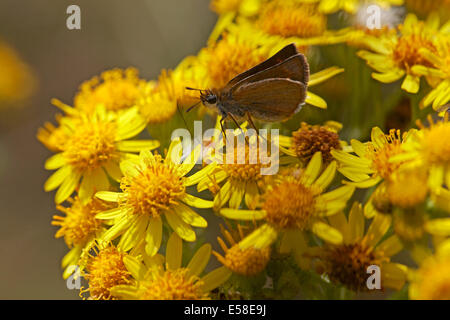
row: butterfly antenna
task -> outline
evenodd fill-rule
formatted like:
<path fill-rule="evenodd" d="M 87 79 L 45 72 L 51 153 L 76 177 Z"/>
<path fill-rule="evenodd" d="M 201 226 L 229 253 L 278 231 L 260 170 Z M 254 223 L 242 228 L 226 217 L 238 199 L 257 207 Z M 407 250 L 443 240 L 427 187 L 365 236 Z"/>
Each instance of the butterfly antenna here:
<path fill-rule="evenodd" d="M 177 99 L 177 109 L 186 127 L 188 131 L 192 134 L 191 130 L 190 130 L 186 121 L 181 111 L 180 105 L 179 104 Z"/>
<path fill-rule="evenodd" d="M 200 91 L 200 92 L 204 90 L 196 88 L 188 87 L 184 87 L 188 90 L 191 90 Z"/>
<path fill-rule="evenodd" d="M 198 102 L 191 106 L 186 110 L 186 113 L 190 112 L 193 108 L 200 104 L 201 101 Z"/>

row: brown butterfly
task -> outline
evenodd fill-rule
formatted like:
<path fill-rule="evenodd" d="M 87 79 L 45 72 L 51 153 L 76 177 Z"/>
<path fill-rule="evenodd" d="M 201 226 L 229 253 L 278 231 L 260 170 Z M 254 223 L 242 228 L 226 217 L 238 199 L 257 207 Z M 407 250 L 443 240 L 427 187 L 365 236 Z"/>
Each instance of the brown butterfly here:
<path fill-rule="evenodd" d="M 220 123 L 223 131 L 223 122 L 228 116 L 238 125 L 236 117 L 241 118 L 246 115 L 251 125 L 256 129 L 252 121 L 252 117 L 262 121 L 273 122 L 287 120 L 299 111 L 305 102 L 309 77 L 309 66 L 304 55 L 298 52 L 296 47 L 293 43 L 286 46 L 270 58 L 231 79 L 225 87 L 221 89 L 200 90 L 191 88 L 186 89 L 200 91 L 200 100 L 205 106 L 217 109 L 222 118 Z M 186 110 L 190 111 L 195 105 Z"/>

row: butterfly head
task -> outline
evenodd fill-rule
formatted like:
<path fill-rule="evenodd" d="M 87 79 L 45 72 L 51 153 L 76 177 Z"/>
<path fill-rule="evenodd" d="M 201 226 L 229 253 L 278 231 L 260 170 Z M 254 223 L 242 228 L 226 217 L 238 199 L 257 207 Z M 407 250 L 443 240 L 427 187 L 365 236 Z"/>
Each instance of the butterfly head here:
<path fill-rule="evenodd" d="M 211 90 L 206 90 L 201 92 L 200 97 L 201 102 L 207 107 L 216 107 L 217 102 L 218 98 L 216 93 Z"/>

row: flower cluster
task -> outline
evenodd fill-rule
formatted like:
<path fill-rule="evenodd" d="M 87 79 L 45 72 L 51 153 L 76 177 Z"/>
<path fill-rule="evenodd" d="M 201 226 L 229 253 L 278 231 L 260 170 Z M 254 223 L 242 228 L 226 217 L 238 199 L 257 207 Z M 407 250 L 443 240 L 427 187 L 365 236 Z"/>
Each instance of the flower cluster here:
<path fill-rule="evenodd" d="M 442 15 L 430 8 L 423 22 L 411 10 L 400 25 L 376 30 L 354 26 L 329 28 L 339 10 L 355 15 L 365 1 L 351 0 L 330 1 L 326 0 L 212 0 L 211 9 L 218 14 L 218 20 L 205 47 L 196 54 L 187 57 L 173 70 L 163 70 L 156 80 L 141 79 L 136 68 L 108 70 L 81 84 L 70 106 L 56 99 L 51 102 L 63 112 L 56 116 L 56 124 L 46 123 L 37 133 L 37 139 L 53 153 L 45 163 L 46 170 L 55 170 L 43 186 L 46 191 L 55 190 L 55 207 L 65 215 L 55 215 L 52 224 L 59 227 L 55 237 L 63 237 L 70 251 L 62 260 L 63 278 L 69 277 L 77 265 L 88 285 L 79 292 L 82 297 L 93 299 L 210 299 L 334 298 L 374 292 L 368 284 L 368 268 L 377 267 L 380 274 L 378 291 L 412 299 L 450 299 L 449 255 L 450 217 L 450 108 L 444 107 L 450 98 L 450 23 L 441 23 Z M 189 147 L 190 139 L 171 138 L 172 131 L 186 126 L 176 114 L 178 108 L 187 121 L 200 120 L 220 131 L 223 120 L 214 110 L 201 104 L 195 90 L 220 89 L 236 76 L 270 57 L 291 42 L 308 58 L 311 71 L 305 107 L 286 122 L 271 124 L 256 122 L 258 128 L 279 129 L 280 135 L 248 135 L 252 121 L 237 124 L 231 134 L 194 138 L 194 148 Z M 401 128 L 387 127 L 387 120 L 406 98 L 410 120 Z M 269 164 L 251 156 L 264 154 L 261 144 L 271 142 L 270 159 L 276 162 L 277 171 L 268 175 L 263 172 Z M 386 9 L 404 4 L 402 0 L 372 1 Z M 420 9 L 423 1 L 407 0 L 405 10 Z M 222 266 L 215 269 L 208 265 L 212 254 Z M 412 266 L 401 258 L 408 253 L 419 267 Z M 242 147 L 233 143 L 244 135 Z M 195 103 L 200 105 L 194 112 L 187 113 Z M 220 223 L 221 237 L 215 228 Z"/>

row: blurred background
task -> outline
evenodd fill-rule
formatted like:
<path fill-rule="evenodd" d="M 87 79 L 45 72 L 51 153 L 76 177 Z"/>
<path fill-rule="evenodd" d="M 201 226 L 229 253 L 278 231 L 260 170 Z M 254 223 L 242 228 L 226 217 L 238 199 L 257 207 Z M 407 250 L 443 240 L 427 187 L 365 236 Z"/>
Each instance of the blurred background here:
<path fill-rule="evenodd" d="M 38 128 L 48 121 L 53 121 L 58 110 L 49 103 L 52 98 L 57 98 L 70 105 L 80 83 L 107 69 L 133 66 L 139 69 L 141 77 L 147 79 L 155 79 L 162 68 L 173 68 L 187 55 L 196 53 L 204 45 L 217 17 L 209 8 L 209 0 L 144 0 L 129 2 L 116 0 L 76 1 L 54 0 L 1 0 L 0 5 L 0 61 L 5 52 L 9 53 L 0 62 L 0 86 L 3 73 L 15 61 L 7 60 L 11 55 L 23 61 L 27 76 L 17 80 L 26 83 L 27 92 L 17 92 L 26 98 L 5 102 L 0 108 L 0 299 L 79 299 L 77 290 L 68 290 L 61 274 L 60 262 L 67 249 L 63 239 L 54 240 L 57 228 L 50 225 L 54 211 L 53 192 L 45 193 L 42 186 L 51 172 L 44 170 L 44 161 L 52 154 L 34 138 Z M 81 30 L 68 30 L 66 26 L 66 8 L 73 3 L 79 5 L 81 10 Z M 2 43 L 7 45 L 7 49 L 1 47 Z"/>

